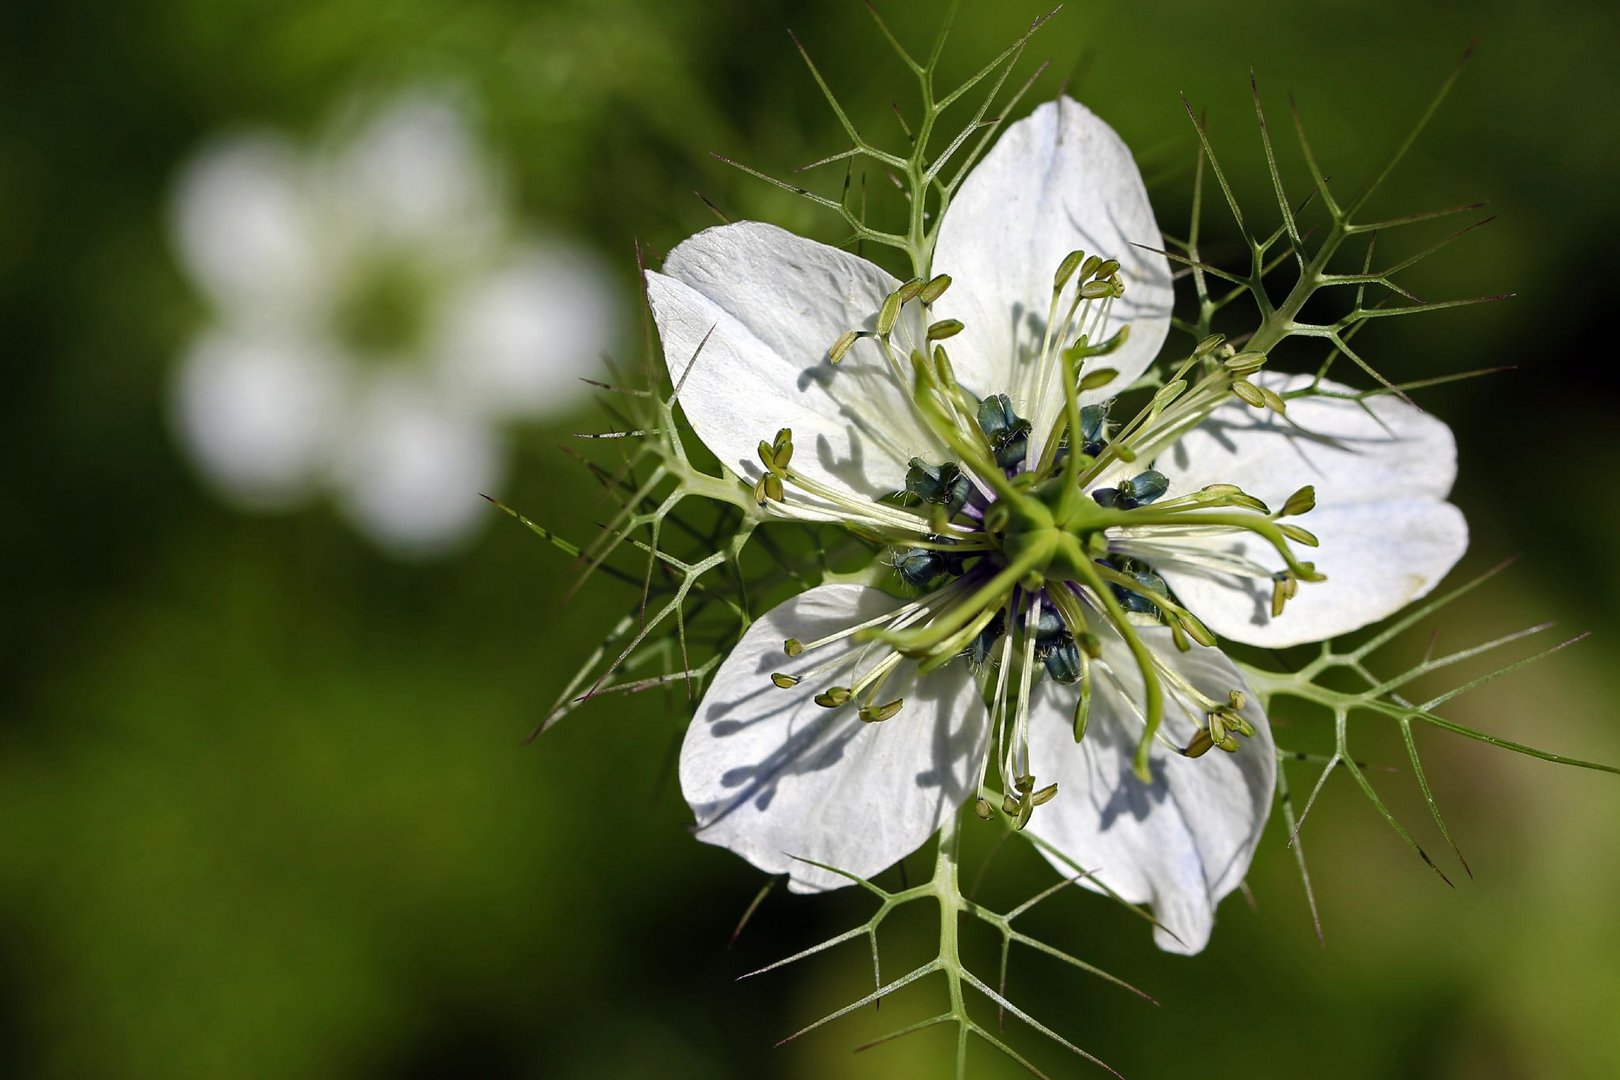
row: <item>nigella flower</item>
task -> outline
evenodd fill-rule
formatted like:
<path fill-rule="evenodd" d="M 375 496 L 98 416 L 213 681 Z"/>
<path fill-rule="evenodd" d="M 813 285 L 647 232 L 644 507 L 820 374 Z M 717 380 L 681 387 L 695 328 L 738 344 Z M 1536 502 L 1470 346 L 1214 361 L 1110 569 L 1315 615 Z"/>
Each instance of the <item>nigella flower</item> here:
<path fill-rule="evenodd" d="M 512 420 L 563 411 L 589 393 L 579 376 L 595 374 L 612 337 L 613 287 L 592 255 L 573 244 L 526 235 L 509 214 L 500 172 L 475 140 L 465 109 L 448 94 L 416 89 L 350 115 L 324 141 L 308 149 L 273 131 L 248 131 L 216 139 L 187 164 L 177 185 L 172 224 L 181 264 L 210 306 L 209 318 L 185 351 L 175 380 L 174 411 L 178 436 L 204 475 L 233 500 L 253 507 L 284 508 L 326 487 L 361 530 L 391 550 L 412 555 L 442 550 L 464 538 L 489 515 L 479 493 L 498 489 L 503 468 L 501 429 Z"/>
<path fill-rule="evenodd" d="M 1264 713 L 1215 637 L 1274 647 L 1323 638 L 1379 620 L 1429 590 L 1463 553 L 1467 529 L 1446 499 L 1456 466 L 1447 428 L 1395 397 L 1352 398 L 1344 386 L 1258 371 L 1265 358 L 1204 342 L 1138 413 L 1114 415 L 1108 404 L 1149 368 L 1170 325 L 1171 277 L 1141 177 L 1118 135 L 1082 106 L 1062 98 L 1012 126 L 964 183 L 941 220 L 929 276 L 902 283 L 864 259 L 755 222 L 714 227 L 682 243 L 646 284 L 679 401 L 695 434 L 782 519 L 837 523 L 887 547 L 897 593 L 847 582 L 815 586 L 754 621 L 709 686 L 683 744 L 679 774 L 702 840 L 727 847 L 806 892 L 873 875 L 921 845 L 970 800 L 984 817 L 1002 811 L 1043 841 L 1063 874 L 1080 865 L 1122 897 L 1153 906 L 1162 947 L 1192 952 L 1207 942 L 1216 903 L 1241 882 L 1269 808 L 1277 760 Z"/>

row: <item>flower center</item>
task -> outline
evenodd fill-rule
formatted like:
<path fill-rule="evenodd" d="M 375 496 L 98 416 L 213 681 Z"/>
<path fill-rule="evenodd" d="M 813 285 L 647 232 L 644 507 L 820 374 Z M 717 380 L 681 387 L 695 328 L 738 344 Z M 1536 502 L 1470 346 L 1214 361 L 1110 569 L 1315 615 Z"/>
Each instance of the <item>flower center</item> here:
<path fill-rule="evenodd" d="M 1246 556 L 1226 556 L 1220 570 L 1272 580 L 1274 613 L 1303 580 L 1319 579 L 1312 565 L 1295 559 L 1290 543 L 1315 546 L 1315 537 L 1280 518 L 1310 510 L 1315 493 L 1302 488 L 1277 513 L 1232 484 L 1174 493 L 1166 476 L 1147 466 L 1155 456 L 1233 395 L 1251 405 L 1282 410 L 1283 401 L 1246 380 L 1264 358 L 1234 352 L 1217 338 L 1201 343 L 1133 419 L 1111 427 L 1104 406 L 1081 406 L 1080 394 L 1111 384 L 1118 372 L 1090 363 L 1118 349 L 1129 327 L 1096 345 L 1109 304 L 1123 293 L 1118 262 L 1073 253 L 1057 270 L 1042 347 L 1014 374 L 1035 417 L 1019 416 L 1019 400 L 1006 391 L 979 397 L 959 383 L 943 342 L 964 329 L 955 319 L 933 322 L 915 349 L 895 337 L 906 305 L 929 306 L 951 284 L 946 277 L 908 282 L 885 300 L 873 331 L 849 331 L 828 352 L 836 365 L 861 338 L 872 338 L 923 424 L 953 456 L 947 461 L 912 458 L 896 499 L 858 501 L 792 470 L 792 432 L 784 430 L 758 448 L 766 472 L 755 486 L 760 505 L 784 504 L 797 487 L 832 511 L 814 511 L 888 545 L 896 575 L 921 596 L 892 615 L 811 645 L 788 642 L 788 656 L 852 635 L 868 644 L 848 681 L 826 688 L 815 700 L 828 709 L 855 703 L 864 722 L 883 722 L 901 713 L 902 701 L 883 702 L 880 691 L 902 660 L 914 660 L 923 674 L 964 658 L 978 673 L 989 705 L 1005 809 L 1022 826 L 1052 788 L 1037 788 L 1028 755 L 1032 686 L 1037 676 L 1076 686 L 1075 738 L 1084 736 L 1096 670 L 1118 686 L 1111 664 L 1135 664 L 1143 691 L 1135 712 L 1142 724 L 1133 766 L 1150 783 L 1149 751 L 1155 740 L 1186 756 L 1239 748 L 1235 737 L 1253 732 L 1239 715 L 1238 691 L 1217 701 L 1193 687 L 1166 656 L 1148 647 L 1144 624 L 1164 626 L 1180 651 L 1216 643 L 1212 634 L 1175 596 L 1153 567 L 1193 542 L 1230 534 L 1252 533 L 1280 554 L 1286 569 L 1277 574 Z M 1166 694 L 1206 721 L 1185 746 L 1169 740 L 1161 729 Z M 779 686 L 830 675 L 844 660 L 798 676 L 775 675 Z M 992 806 L 981 791 L 980 813 Z"/>

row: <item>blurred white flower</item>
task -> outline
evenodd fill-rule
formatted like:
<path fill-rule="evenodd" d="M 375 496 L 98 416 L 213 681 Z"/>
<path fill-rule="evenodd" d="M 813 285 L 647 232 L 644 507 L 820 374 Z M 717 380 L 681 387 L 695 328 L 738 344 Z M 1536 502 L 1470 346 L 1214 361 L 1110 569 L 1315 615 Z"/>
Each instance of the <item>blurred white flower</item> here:
<path fill-rule="evenodd" d="M 509 214 L 500 171 L 478 145 L 466 113 L 447 95 L 418 89 L 341 119 L 326 137 L 308 148 L 272 131 L 244 131 L 217 138 L 186 164 L 176 186 L 170 224 L 182 267 L 210 307 L 209 319 L 186 347 L 176 374 L 172 403 L 176 434 L 200 470 L 225 496 L 244 506 L 277 510 L 330 490 L 355 525 L 385 548 L 407 556 L 441 551 L 468 537 L 486 515 L 480 494 L 496 488 L 504 471 L 500 426 L 513 420 L 563 412 L 581 401 L 611 342 L 616 299 L 610 279 L 593 255 L 575 245 L 526 233 Z"/>

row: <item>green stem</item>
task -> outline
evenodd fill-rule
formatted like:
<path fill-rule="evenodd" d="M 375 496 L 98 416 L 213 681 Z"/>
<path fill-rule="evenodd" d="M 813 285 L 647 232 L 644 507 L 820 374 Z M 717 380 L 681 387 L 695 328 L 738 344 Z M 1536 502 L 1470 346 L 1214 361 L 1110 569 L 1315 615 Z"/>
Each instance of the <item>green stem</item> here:
<path fill-rule="evenodd" d="M 940 927 L 938 963 L 946 977 L 951 1013 L 958 1021 L 957 1079 L 965 1080 L 966 1044 L 970 1028 L 961 973 L 964 969 L 959 946 L 959 922 L 966 903 L 959 886 L 959 834 L 960 812 L 949 817 L 938 834 L 935 870 L 929 889 L 939 905 Z"/>

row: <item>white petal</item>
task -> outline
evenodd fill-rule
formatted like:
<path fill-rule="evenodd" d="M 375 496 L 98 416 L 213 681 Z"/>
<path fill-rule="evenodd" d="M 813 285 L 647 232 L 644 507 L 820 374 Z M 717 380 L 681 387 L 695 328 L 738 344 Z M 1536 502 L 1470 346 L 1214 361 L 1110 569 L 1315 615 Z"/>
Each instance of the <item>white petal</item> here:
<path fill-rule="evenodd" d="M 1118 636 L 1103 629 L 1104 656 L 1093 669 L 1095 680 L 1088 731 L 1079 746 L 1073 742 L 1072 713 L 1079 689 L 1044 679 L 1033 706 L 1030 754 L 1038 785 L 1057 782 L 1057 796 L 1035 811 L 1028 828 L 1128 901 L 1149 904 L 1160 925 L 1154 939 L 1167 951 L 1192 954 L 1208 942 L 1217 903 L 1242 883 L 1269 812 L 1276 769 L 1275 749 L 1265 715 L 1251 693 L 1242 715 L 1257 729 L 1233 754 L 1215 749 L 1193 760 L 1156 745 L 1150 762 L 1154 783 L 1145 785 L 1132 772 L 1132 760 L 1141 731 L 1142 680 L 1130 654 Z M 1232 689 L 1246 689 L 1240 674 L 1219 650 L 1195 646 L 1187 654 L 1177 652 L 1165 627 L 1141 627 L 1143 640 L 1198 690 L 1222 702 Z M 1163 732 L 1183 746 L 1202 722 L 1202 709 L 1167 695 Z M 1048 854 L 1058 872 L 1072 877 L 1076 870 Z"/>
<path fill-rule="evenodd" d="M 449 94 L 420 88 L 397 97 L 366 118 L 357 131 L 334 152 L 331 167 L 332 197 L 342 204 L 349 228 L 360 221 L 381 240 L 419 245 L 442 245 L 456 252 L 483 242 L 496 225 L 499 194 L 496 176 L 476 144 L 464 109 Z"/>
<path fill-rule="evenodd" d="M 782 643 L 791 636 L 807 643 L 895 609 L 899 602 L 876 590 L 844 583 L 819 586 L 780 605 L 752 625 L 715 676 L 686 735 L 679 766 L 681 787 L 697 818 L 697 838 L 730 849 L 768 873 L 789 873 L 794 891 L 816 891 L 850 884 L 848 879 L 800 861 L 810 859 L 867 878 L 923 845 L 967 799 L 983 759 L 988 722 L 975 684 L 964 663 L 956 663 L 916 680 L 908 663 L 888 683 L 882 698 L 904 697 L 901 713 L 875 725 L 859 721 L 853 704 L 829 711 L 811 700 L 830 685 L 848 685 L 847 669 L 782 690 L 770 682 L 772 672 L 802 673 L 863 647 L 848 639 L 788 659 Z"/>
<path fill-rule="evenodd" d="M 836 368 L 827 361 L 828 350 L 845 331 L 872 327 L 882 301 L 900 284 L 881 269 L 853 255 L 764 224 L 743 222 L 709 229 L 683 242 L 668 257 L 661 273 L 647 273 L 648 293 L 673 381 L 686 416 L 699 437 L 727 468 L 748 479 L 761 474 L 756 447 L 782 427 L 792 428 L 797 449 L 792 467 L 813 479 L 870 500 L 903 489 L 909 458 L 919 455 L 942 461 L 943 451 L 915 418 L 909 392 L 899 387 L 873 342 L 860 341 Z M 897 333 L 896 350 L 904 364 L 911 346 Z"/>
<path fill-rule="evenodd" d="M 171 211 L 171 231 L 182 262 L 195 283 L 217 303 L 231 310 L 237 321 L 276 325 L 301 319 L 323 288 L 319 230 L 302 161 L 296 150 L 280 136 L 259 132 L 227 136 L 206 147 L 187 164 L 177 183 Z"/>
<path fill-rule="evenodd" d="M 1285 417 L 1234 403 L 1223 406 L 1154 463 L 1170 479 L 1170 496 L 1214 483 L 1235 483 L 1275 508 L 1306 483 L 1316 486 L 1317 508 L 1295 520 L 1321 540 L 1320 548 L 1295 547 L 1300 559 L 1314 562 L 1327 581 L 1303 584 L 1278 620 L 1269 618 L 1270 583 L 1161 559 L 1156 567 L 1180 598 L 1217 633 L 1245 643 L 1277 647 L 1325 639 L 1381 620 L 1432 590 L 1467 549 L 1468 530 L 1460 511 L 1444 501 L 1456 474 L 1456 453 L 1453 435 L 1444 423 L 1393 395 L 1358 401 L 1318 397 L 1291 400 Z M 1242 554 L 1273 570 L 1283 566 L 1273 549 L 1251 536 L 1205 542 L 1212 549 Z M 1309 385 L 1309 377 L 1263 374 L 1256 380 L 1281 394 Z M 1323 382 L 1329 392 L 1350 393 L 1349 387 Z"/>
<path fill-rule="evenodd" d="M 1106 387 L 1083 395 L 1082 402 L 1100 401 L 1126 388 L 1154 359 L 1167 333 L 1173 297 L 1167 258 L 1132 244 L 1164 247 L 1141 176 L 1126 145 L 1109 126 L 1083 106 L 1063 96 L 1011 126 L 963 183 L 942 221 L 932 268 L 952 276 L 952 286 L 935 306 L 935 317 L 960 319 L 967 328 L 947 345 L 960 381 L 980 395 L 1008 392 L 1019 412 L 1034 422 L 1035 439 L 1043 439 L 1062 406 L 1063 393 L 1055 372 L 1045 380 L 1032 359 L 1041 346 L 1050 305 L 1054 274 L 1065 256 L 1076 249 L 1119 261 L 1126 291 L 1093 341 L 1102 341 L 1129 322 L 1130 338 L 1115 354 L 1093 363 L 1119 370 L 1119 377 Z"/>
<path fill-rule="evenodd" d="M 345 422 L 348 427 L 337 465 L 337 479 L 345 511 L 366 534 L 397 556 L 418 557 L 441 553 L 466 540 L 489 516 L 489 507 L 480 494 L 491 492 L 500 482 L 504 466 L 494 435 L 483 422 L 449 408 L 424 384 L 403 376 L 378 379 Z"/>
<path fill-rule="evenodd" d="M 323 473 L 340 421 L 347 372 L 339 360 L 319 342 L 263 338 L 237 332 L 214 331 L 198 337 L 185 353 L 173 385 L 173 419 L 179 438 L 203 473 L 233 499 L 255 508 L 284 508 L 306 496 Z"/>
<path fill-rule="evenodd" d="M 446 377 L 470 405 L 496 416 L 558 415 L 576 406 L 592 393 L 584 378 L 606 378 L 602 357 L 611 347 L 618 306 L 615 285 L 592 252 L 574 245 L 557 242 L 530 246 L 498 270 L 473 280 L 450 304 L 433 351 Z"/>

